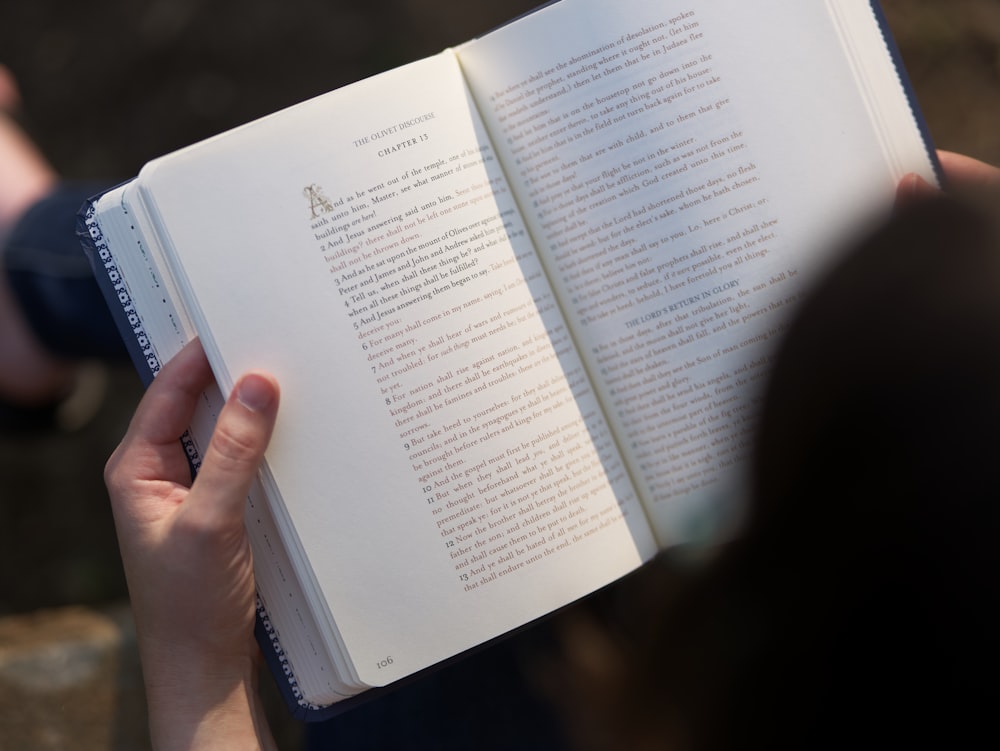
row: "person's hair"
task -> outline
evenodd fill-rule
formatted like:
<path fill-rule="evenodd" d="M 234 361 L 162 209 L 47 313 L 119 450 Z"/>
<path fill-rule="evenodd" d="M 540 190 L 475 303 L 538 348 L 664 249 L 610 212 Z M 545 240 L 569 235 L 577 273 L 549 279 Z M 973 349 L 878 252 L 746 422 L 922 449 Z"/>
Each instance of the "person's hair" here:
<path fill-rule="evenodd" d="M 583 618 L 569 621 L 571 678 L 562 684 L 583 744 L 606 748 L 668 748 L 686 751 L 947 744 L 992 734 L 992 692 L 982 691 L 996 680 L 1000 626 L 1000 477 L 1000 240 L 990 217 L 940 197 L 900 211 L 829 273 L 801 306 L 776 358 L 759 423 L 751 505 L 743 531 L 704 567 L 691 569 L 664 555 L 616 596 L 615 611 L 599 628 Z"/>

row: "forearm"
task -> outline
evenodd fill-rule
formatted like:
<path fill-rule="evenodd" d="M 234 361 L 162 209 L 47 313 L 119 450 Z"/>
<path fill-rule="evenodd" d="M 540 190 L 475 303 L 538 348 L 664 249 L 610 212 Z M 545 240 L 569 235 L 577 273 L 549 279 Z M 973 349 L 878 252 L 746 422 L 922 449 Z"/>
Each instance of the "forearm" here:
<path fill-rule="evenodd" d="M 155 751 L 246 751 L 250 750 L 275 751 L 276 747 L 261 705 L 257 682 L 257 665 L 249 660 L 228 664 L 216 660 L 204 661 L 174 655 L 170 661 L 144 658 L 144 672 L 149 710 L 150 733 Z"/>

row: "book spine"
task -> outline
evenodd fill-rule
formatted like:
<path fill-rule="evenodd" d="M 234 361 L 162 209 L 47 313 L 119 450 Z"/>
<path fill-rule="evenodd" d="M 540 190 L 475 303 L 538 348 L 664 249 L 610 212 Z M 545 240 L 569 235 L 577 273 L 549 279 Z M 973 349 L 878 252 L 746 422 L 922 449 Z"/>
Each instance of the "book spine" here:
<path fill-rule="evenodd" d="M 86 201 L 77 218 L 77 234 L 92 268 L 97 283 L 103 295 L 129 355 L 143 384 L 148 387 L 161 367 L 159 360 L 151 345 L 151 341 L 141 322 L 127 286 L 114 259 L 107 241 L 96 219 L 96 206 L 97 196 Z"/>

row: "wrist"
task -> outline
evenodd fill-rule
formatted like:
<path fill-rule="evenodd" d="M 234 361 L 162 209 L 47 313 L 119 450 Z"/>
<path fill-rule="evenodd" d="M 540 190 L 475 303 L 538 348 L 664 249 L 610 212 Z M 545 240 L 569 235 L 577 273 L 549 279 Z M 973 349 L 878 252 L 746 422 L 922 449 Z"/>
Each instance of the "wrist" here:
<path fill-rule="evenodd" d="M 258 669 L 256 661 L 244 656 L 198 655 L 175 653 L 168 659 L 143 656 L 143 667 L 149 711 L 150 733 L 155 751 L 198 751 L 202 749 L 215 751 L 275 748 L 260 702 L 257 683 Z"/>

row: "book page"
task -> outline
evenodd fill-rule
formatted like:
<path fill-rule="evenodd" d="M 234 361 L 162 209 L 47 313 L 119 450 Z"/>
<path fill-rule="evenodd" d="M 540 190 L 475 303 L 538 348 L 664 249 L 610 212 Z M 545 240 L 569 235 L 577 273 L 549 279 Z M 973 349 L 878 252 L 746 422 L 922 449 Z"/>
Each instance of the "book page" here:
<path fill-rule="evenodd" d="M 762 392 L 777 343 L 803 291 L 831 259 L 830 250 L 887 207 L 904 172 L 915 171 L 934 181 L 931 163 L 868 2 L 852 1 L 850 18 L 867 36 L 849 39 L 822 2 L 718 0 L 712 3 L 575 0 L 557 3 L 460 49 L 458 54 L 569 320 L 662 543 L 700 538 L 738 510 Z M 869 74 L 877 71 L 878 89 L 861 73 L 861 51 Z"/>
<path fill-rule="evenodd" d="M 139 178 L 144 200 L 165 238 L 170 264 L 224 390 L 246 369 L 273 371 L 282 386 L 282 412 L 267 458 L 266 488 L 281 495 L 276 518 L 294 558 L 308 556 L 314 576 L 307 595 L 328 620 L 330 648 L 349 652 L 360 685 L 382 685 L 512 629 L 619 577 L 655 552 L 655 545 L 497 160 L 466 89 L 453 54 L 449 52 L 337 91 L 155 162 Z"/>

